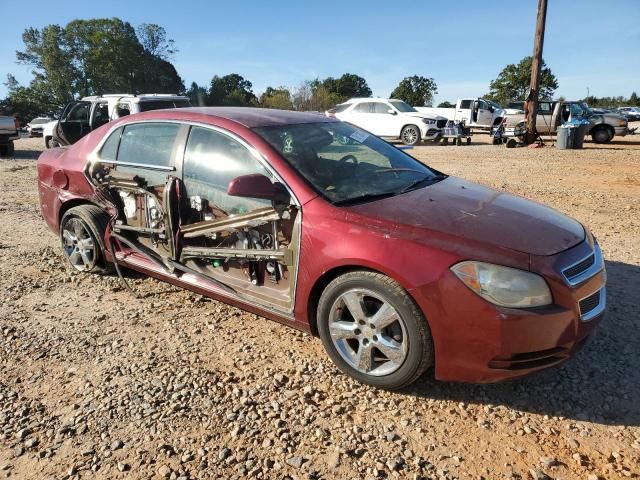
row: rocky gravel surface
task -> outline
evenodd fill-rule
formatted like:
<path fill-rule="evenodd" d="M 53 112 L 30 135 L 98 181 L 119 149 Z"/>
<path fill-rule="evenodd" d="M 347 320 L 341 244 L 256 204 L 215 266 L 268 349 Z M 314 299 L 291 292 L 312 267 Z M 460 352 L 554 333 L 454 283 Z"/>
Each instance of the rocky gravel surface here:
<path fill-rule="evenodd" d="M 593 341 L 569 363 L 526 379 L 499 385 L 468 385 L 436 382 L 428 375 L 406 391 L 391 393 L 363 386 L 341 375 L 325 356 L 319 340 L 260 317 L 154 280 L 131 274 L 129 280 L 140 299 L 123 290 L 117 278 L 72 274 L 61 258 L 57 237 L 47 229 L 39 213 L 35 164 L 41 139 L 20 139 L 16 144 L 16 158 L 0 161 L 0 478 L 73 479 L 79 478 L 132 479 L 248 478 L 345 479 L 405 478 L 458 479 L 611 479 L 640 477 L 640 136 L 605 146 L 588 145 L 581 151 L 493 147 L 480 135 L 471 146 L 417 147 L 412 154 L 438 169 L 549 204 L 589 225 L 602 244 L 608 268 L 608 315 Z"/>

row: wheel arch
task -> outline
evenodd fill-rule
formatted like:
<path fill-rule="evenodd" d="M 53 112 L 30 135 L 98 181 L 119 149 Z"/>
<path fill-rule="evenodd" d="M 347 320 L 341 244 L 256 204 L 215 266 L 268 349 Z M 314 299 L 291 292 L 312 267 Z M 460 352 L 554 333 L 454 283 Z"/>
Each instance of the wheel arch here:
<path fill-rule="evenodd" d="M 102 206 L 85 198 L 79 197 L 70 199 L 61 204 L 58 214 L 57 222 L 59 230 L 62 219 L 66 212 L 72 208 L 83 205 L 90 205 L 95 206 L 99 208 L 103 208 Z"/>
<path fill-rule="evenodd" d="M 426 313 L 422 309 L 410 290 L 402 281 L 387 272 L 374 268 L 362 265 L 354 264 L 335 266 L 323 273 L 315 282 L 310 291 L 307 303 L 307 316 L 309 323 L 310 331 L 313 336 L 319 337 L 317 325 L 317 310 L 322 293 L 331 281 L 343 274 L 355 271 L 363 271 L 376 273 L 387 276 L 399 284 L 416 305 L 423 315 L 429 325 Z"/>
<path fill-rule="evenodd" d="M 414 122 L 408 121 L 407 122 L 403 124 L 398 135 L 399 139 L 401 136 L 402 132 L 406 127 L 411 126 L 415 126 L 418 130 L 419 135 L 422 136 L 422 130 L 421 132 L 420 126 L 418 122 Z"/>

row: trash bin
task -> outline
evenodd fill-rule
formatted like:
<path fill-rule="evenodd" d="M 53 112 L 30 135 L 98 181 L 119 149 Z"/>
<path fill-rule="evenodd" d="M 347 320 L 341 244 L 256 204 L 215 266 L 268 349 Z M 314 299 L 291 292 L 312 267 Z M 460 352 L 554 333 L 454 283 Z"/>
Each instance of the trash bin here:
<path fill-rule="evenodd" d="M 561 149 L 572 149 L 574 144 L 574 140 L 575 132 L 576 128 L 570 125 L 563 125 L 558 128 L 556 148 Z"/>
<path fill-rule="evenodd" d="M 589 129 L 590 126 L 587 122 L 586 124 L 580 124 L 574 129 L 575 133 L 573 141 L 573 149 L 582 149 L 583 147 L 584 139 Z"/>

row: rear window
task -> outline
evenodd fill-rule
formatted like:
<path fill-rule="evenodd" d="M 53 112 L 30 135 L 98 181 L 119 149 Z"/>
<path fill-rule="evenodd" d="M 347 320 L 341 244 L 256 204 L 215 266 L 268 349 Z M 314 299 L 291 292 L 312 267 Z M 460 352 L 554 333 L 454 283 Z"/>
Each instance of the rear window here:
<path fill-rule="evenodd" d="M 163 109 L 180 108 L 190 107 L 191 106 L 188 100 L 155 100 L 151 101 L 140 101 L 139 106 L 141 112 Z"/>

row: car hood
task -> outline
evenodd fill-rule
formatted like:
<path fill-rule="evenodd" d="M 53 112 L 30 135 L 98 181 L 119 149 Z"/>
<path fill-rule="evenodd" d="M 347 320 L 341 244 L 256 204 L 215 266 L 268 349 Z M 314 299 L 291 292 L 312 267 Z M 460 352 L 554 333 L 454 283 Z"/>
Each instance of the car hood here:
<path fill-rule="evenodd" d="M 585 231 L 581 224 L 551 208 L 512 194 L 498 191 L 454 177 L 449 177 L 433 185 L 400 195 L 373 202 L 349 207 L 352 212 L 394 224 L 394 230 L 423 229 L 425 237 L 432 231 L 533 255 L 551 255 L 567 249 L 585 240 Z"/>

